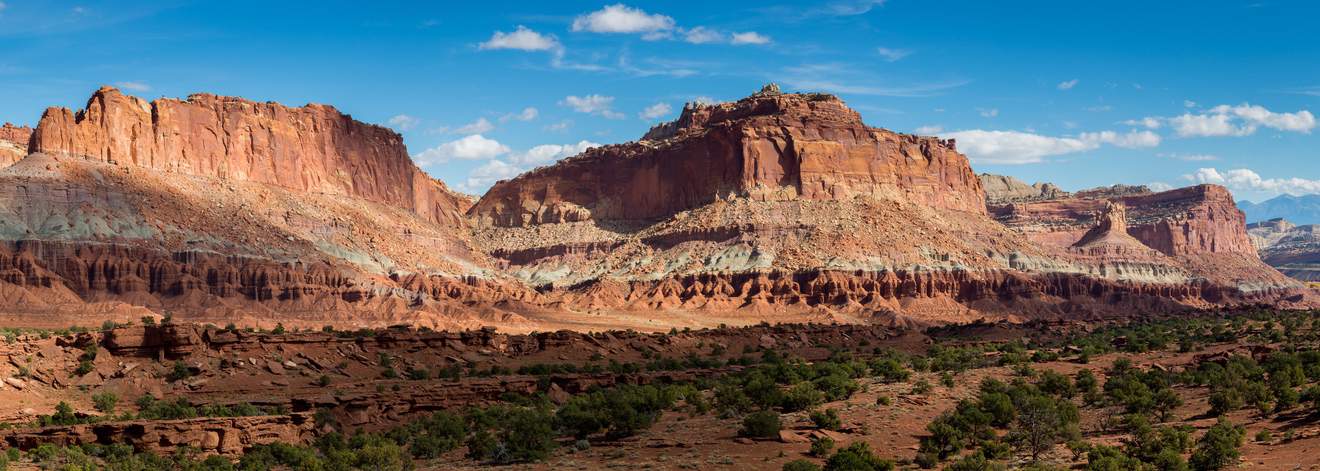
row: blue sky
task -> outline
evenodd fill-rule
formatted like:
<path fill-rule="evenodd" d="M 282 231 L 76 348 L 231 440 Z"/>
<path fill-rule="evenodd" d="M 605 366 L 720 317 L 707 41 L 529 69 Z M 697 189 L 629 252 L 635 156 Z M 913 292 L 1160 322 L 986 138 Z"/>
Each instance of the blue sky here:
<path fill-rule="evenodd" d="M 1282 193 L 1320 193 L 1320 138 L 1314 113 L 1320 104 L 1320 36 L 1313 32 L 1320 5 L 1304 1 L 1024 2 L 947 1 L 719 2 L 454 2 L 365 4 L 361 2 L 63 2 L 0 0 L 0 120 L 33 125 L 47 105 L 79 107 L 100 84 L 113 84 L 146 99 L 204 91 L 296 105 L 312 102 L 333 104 L 356 118 L 397 128 L 424 169 L 462 191 L 480 194 L 492 181 L 573 153 L 589 145 L 636 140 L 651 124 L 675 117 L 688 100 L 735 100 L 774 80 L 789 90 L 824 91 L 839 94 L 874 127 L 955 137 L 977 170 L 1057 183 L 1069 190 L 1125 182 L 1177 187 L 1201 181 L 1227 184 L 1241 198 L 1258 200 Z"/>

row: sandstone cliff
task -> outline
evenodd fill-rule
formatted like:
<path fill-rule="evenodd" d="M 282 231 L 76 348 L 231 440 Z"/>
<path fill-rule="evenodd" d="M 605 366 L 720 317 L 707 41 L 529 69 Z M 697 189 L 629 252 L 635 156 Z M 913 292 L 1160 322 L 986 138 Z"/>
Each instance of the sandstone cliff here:
<path fill-rule="evenodd" d="M 1288 276 L 1299 280 L 1311 282 L 1320 282 L 1320 225 L 1307 225 L 1297 226 L 1284 219 L 1273 219 L 1248 225 L 1248 232 L 1262 259 Z"/>
<path fill-rule="evenodd" d="M 1029 185 L 1014 177 L 984 173 L 978 175 L 984 189 L 989 203 L 999 203 L 1015 201 L 1027 201 L 1068 197 L 1068 193 L 1052 183 L 1046 182 L 1039 182 Z"/>
<path fill-rule="evenodd" d="M 1006 178 L 978 178 L 951 141 L 903 135 L 867 126 L 836 97 L 817 94 L 784 94 L 768 89 L 733 103 L 688 106 L 676 121 L 655 127 L 639 142 L 603 147 L 495 185 L 468 213 L 477 223 L 477 243 L 502 262 L 506 271 L 569 305 L 609 311 L 640 309 L 666 312 L 748 310 L 759 316 L 824 308 L 832 320 L 855 321 L 879 316 L 911 322 L 969 321 L 982 316 L 1065 316 L 1078 310 L 1096 313 L 1303 299 L 1298 286 L 1259 261 L 1247 242 L 1242 217 L 1223 187 L 1201 186 L 1153 194 L 1141 187 L 1115 187 L 1088 191 L 1085 198 L 1073 198 L 1052 185 L 1015 185 Z M 981 207 L 990 191 L 1031 188 L 1029 201 Z"/>
<path fill-rule="evenodd" d="M 0 168 L 10 165 L 27 155 L 28 148 L 32 132 L 31 128 L 24 126 L 21 127 L 15 126 L 10 123 L 4 123 L 0 128 Z"/>
<path fill-rule="evenodd" d="M 964 156 L 956 152 L 953 141 L 899 134 L 866 126 L 857 114 L 836 97 L 822 94 L 782 94 L 770 89 L 733 103 L 688 105 L 676 121 L 656 127 L 639 142 L 601 147 L 496 185 L 467 213 L 481 224 L 508 227 L 593 220 L 653 220 L 731 197 L 746 197 L 762 201 L 790 200 L 837 201 L 862 196 L 913 201 L 933 208 L 984 213 L 984 195 Z"/>
<path fill-rule="evenodd" d="M 329 106 L 315 104 L 293 109 L 273 102 L 261 103 L 236 98 L 197 93 L 184 100 L 162 98 L 150 102 L 126 95 L 108 86 L 95 91 L 84 109 L 76 112 L 63 108 L 50 108 L 44 113 L 32 137 L 31 152 L 77 156 L 113 164 L 134 165 L 167 172 L 268 184 L 299 191 L 352 196 L 410 210 L 430 221 L 450 226 L 461 226 L 466 199 L 448 190 L 442 183 L 427 176 L 413 164 L 399 135 L 389 129 L 359 122 Z"/>

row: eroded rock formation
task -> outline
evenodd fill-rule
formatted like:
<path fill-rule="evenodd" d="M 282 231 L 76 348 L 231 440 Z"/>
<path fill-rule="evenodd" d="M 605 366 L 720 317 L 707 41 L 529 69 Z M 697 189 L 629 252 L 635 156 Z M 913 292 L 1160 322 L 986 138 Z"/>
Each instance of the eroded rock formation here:
<path fill-rule="evenodd" d="M 32 129 L 26 126 L 15 126 L 10 123 L 4 123 L 0 128 L 0 168 L 10 165 L 27 155 L 29 143 L 32 133 Z"/>
<path fill-rule="evenodd" d="M 1068 193 L 1052 183 L 1046 182 L 1039 182 L 1029 185 L 1011 176 L 1006 176 L 983 173 L 978 175 L 986 194 L 988 203 L 994 204 L 1018 201 L 1030 201 L 1046 199 L 1053 199 L 1067 197 Z"/>
<path fill-rule="evenodd" d="M 1264 261 L 1292 278 L 1310 282 L 1320 282 L 1320 225 L 1295 225 L 1285 219 L 1272 219 L 1267 221 L 1249 224 L 1247 229 L 1252 241 Z"/>
<path fill-rule="evenodd" d="M 440 181 L 430 178 L 413 164 L 399 134 L 382 127 L 359 122 L 329 106 L 313 104 L 298 108 L 207 94 L 195 94 L 184 100 L 163 98 L 152 101 L 125 95 L 112 87 L 103 87 L 93 95 L 82 111 L 51 107 L 44 113 L 32 137 L 31 152 L 72 155 L 109 163 L 139 166 L 167 172 L 269 184 L 297 191 L 347 195 L 410 210 L 430 221 L 451 226 L 460 226 L 467 199 L 448 190 Z"/>
<path fill-rule="evenodd" d="M 985 199 L 978 180 L 952 141 L 901 134 L 865 126 L 858 115 L 835 96 L 822 94 L 782 94 L 767 91 L 735 102 L 710 105 L 689 103 L 676 121 L 655 127 L 639 142 L 601 147 L 495 185 L 468 213 L 482 225 L 513 227 L 564 222 L 656 219 L 732 197 L 746 197 L 755 200 L 839 201 L 864 196 L 912 201 L 933 208 L 982 213 Z"/>

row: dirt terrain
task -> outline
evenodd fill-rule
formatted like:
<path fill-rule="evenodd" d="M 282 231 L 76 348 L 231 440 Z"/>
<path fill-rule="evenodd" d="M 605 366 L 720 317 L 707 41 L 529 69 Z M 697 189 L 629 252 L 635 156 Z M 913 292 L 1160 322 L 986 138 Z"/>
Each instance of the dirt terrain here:
<path fill-rule="evenodd" d="M 564 407 L 591 393 L 625 388 L 695 386 L 696 393 L 658 412 L 655 422 L 625 436 L 589 435 L 586 440 L 560 435 L 551 451 L 530 463 L 514 459 L 515 467 L 535 469 L 597 469 L 622 465 L 660 469 L 778 469 L 793 460 L 825 461 L 809 453 L 814 438 L 829 437 L 837 450 L 864 441 L 876 456 L 915 469 L 929 423 L 975 395 L 985 379 L 1038 381 L 1046 371 L 1073 377 L 1085 369 L 1105 385 L 1121 359 L 1137 371 L 1158 371 L 1176 375 L 1237 356 L 1268 365 L 1277 351 L 1316 349 L 1315 312 L 1250 311 L 1163 318 L 1136 322 L 995 324 L 981 323 L 922 330 L 860 325 L 771 325 L 647 334 L 627 330 L 587 334 L 564 331 L 515 336 L 492 330 L 445 332 L 404 328 L 354 331 L 251 331 L 175 323 L 112 327 L 97 331 L 6 331 L 0 368 L 0 444 L 24 451 L 10 469 L 74 460 L 73 452 L 35 451 L 42 443 L 75 448 L 123 443 L 140 453 L 170 455 L 185 447 L 198 458 L 215 455 L 234 460 L 252 460 L 253 450 L 275 443 L 308 445 L 334 430 L 385 433 L 438 411 L 461 415 L 473 408 Z M 740 431 L 748 412 L 724 411 L 719 385 L 777 363 L 767 355 L 809 365 L 848 365 L 848 358 L 871 363 L 870 372 L 855 377 L 856 392 L 800 410 L 778 412 L 783 430 L 770 439 L 744 437 Z M 1302 404 L 1264 413 L 1242 405 L 1225 413 L 1227 419 L 1246 428 L 1239 464 L 1252 469 L 1309 469 L 1320 464 L 1311 450 L 1320 443 L 1317 409 L 1304 394 Z M 1216 424 L 1210 403 L 1214 385 L 1172 384 L 1179 401 L 1156 426 L 1184 428 L 1194 439 Z M 1112 422 L 1123 415 L 1120 405 L 1079 395 L 1068 400 L 1080 407 L 1079 443 L 1122 445 L 1130 434 Z M 474 469 L 489 466 L 489 460 L 468 458 L 466 441 L 435 458 L 400 461 L 420 469 Z M 894 357 L 927 359 L 900 380 L 877 371 L 875 361 Z M 1042 462 L 1067 468 L 1087 463 L 1059 441 L 1043 454 Z M 809 412 L 836 409 L 841 421 L 827 429 L 813 423 Z M 1227 341 L 1191 341 L 1175 333 L 1184 326 Z M 179 398 L 195 411 L 185 417 L 161 416 Z M 1017 449 L 997 461 L 1014 467 L 1026 465 L 1029 458 Z M 33 424 L 57 422 L 62 404 L 71 406 L 70 423 L 33 428 Z M 97 411 L 99 399 L 108 393 L 119 399 L 113 412 Z M 1280 344 L 1278 327 L 1292 329 L 1292 336 Z M 138 399 L 148 395 L 159 400 L 149 410 Z"/>

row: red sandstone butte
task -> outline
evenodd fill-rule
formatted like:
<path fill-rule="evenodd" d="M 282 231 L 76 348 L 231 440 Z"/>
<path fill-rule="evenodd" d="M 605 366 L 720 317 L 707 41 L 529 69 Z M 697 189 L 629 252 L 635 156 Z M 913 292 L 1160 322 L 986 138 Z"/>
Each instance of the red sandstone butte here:
<path fill-rule="evenodd" d="M 10 123 L 4 123 L 0 128 L 0 168 L 5 167 L 17 161 L 27 155 L 30 139 L 33 131 L 30 127 L 24 126 L 15 126 Z"/>
<path fill-rule="evenodd" d="M 845 200 L 860 195 L 901 198 L 931 207 L 984 214 L 985 197 L 979 180 L 950 140 L 899 134 L 866 126 L 858 115 L 835 96 L 822 94 L 783 94 L 770 85 L 757 94 L 732 103 L 688 105 L 677 121 L 654 127 L 641 141 L 601 147 L 495 185 L 468 213 L 480 224 L 508 227 L 589 220 L 642 220 L 660 218 L 731 196 L 747 196 L 759 200 Z"/>
<path fill-rule="evenodd" d="M 293 190 L 352 196 L 409 210 L 430 221 L 451 226 L 462 225 L 467 200 L 417 168 L 410 159 L 400 135 L 383 127 L 362 123 L 328 105 L 311 104 L 295 108 L 271 102 L 260 103 L 238 98 L 201 94 L 190 95 L 186 100 L 162 98 L 150 102 L 126 95 L 111 87 L 102 87 L 91 98 L 84 109 L 76 112 L 63 108 L 47 108 L 32 137 L 31 152 L 70 155 L 116 164 L 139 166 L 162 171 L 268 184 Z"/>

